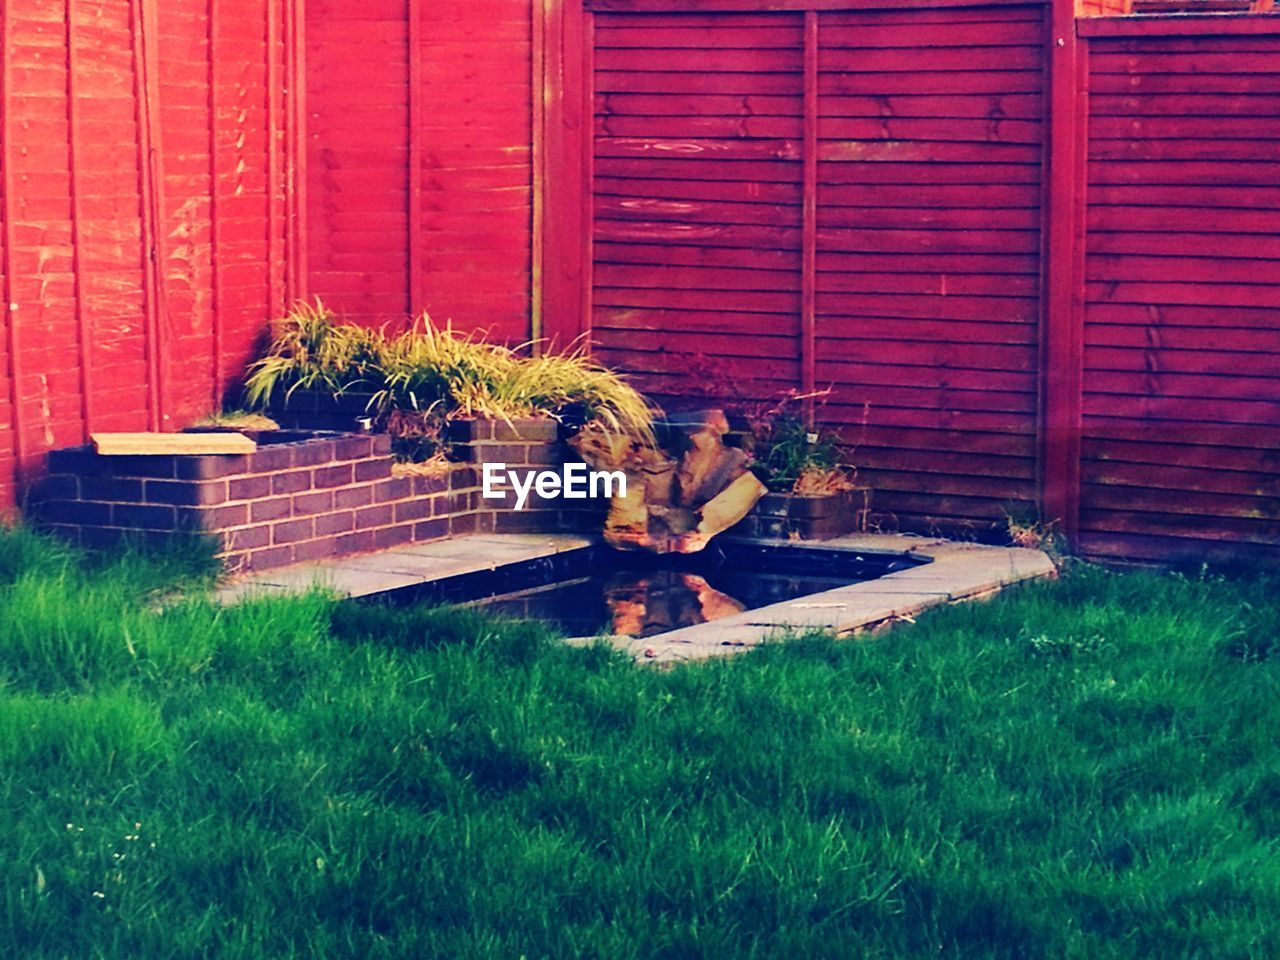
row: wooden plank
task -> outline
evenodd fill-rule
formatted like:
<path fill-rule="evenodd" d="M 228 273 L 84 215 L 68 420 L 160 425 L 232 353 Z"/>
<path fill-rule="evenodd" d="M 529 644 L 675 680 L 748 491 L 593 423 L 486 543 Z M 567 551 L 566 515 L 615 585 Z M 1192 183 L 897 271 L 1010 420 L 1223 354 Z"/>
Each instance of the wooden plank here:
<path fill-rule="evenodd" d="M 589 35 L 584 13 L 575 3 L 545 2 L 539 4 L 545 34 L 544 59 L 547 82 L 545 99 L 545 171 L 544 197 L 546 210 L 543 263 L 543 321 L 545 337 L 563 344 L 571 342 L 589 330 L 590 314 L 585 292 L 590 284 L 589 236 L 591 232 L 589 155 L 591 90 L 586 47 Z"/>
<path fill-rule="evenodd" d="M 818 148 L 819 130 L 818 64 L 821 51 L 818 14 L 810 9 L 804 15 L 804 40 L 803 51 L 804 73 L 804 103 L 801 265 L 800 373 L 800 393 L 806 398 L 801 402 L 806 423 L 813 425 L 815 412 L 812 396 L 815 389 L 816 292 L 817 288 L 816 266 L 818 209 Z"/>
<path fill-rule="evenodd" d="M 163 365 L 160 340 L 160 299 L 163 280 L 157 266 L 161 260 L 156 232 L 155 179 L 152 136 L 154 129 L 150 106 L 152 102 L 147 67 L 151 59 L 143 25 L 144 10 L 139 0 L 129 0 L 129 13 L 137 134 L 137 166 L 138 188 L 141 199 L 141 255 L 144 283 L 144 339 L 147 370 L 148 425 L 153 429 L 160 429 L 163 423 L 164 385 L 162 378 Z"/>
<path fill-rule="evenodd" d="M 1109 17 L 1092 17 L 1079 19 L 1077 27 L 1080 37 L 1123 37 L 1148 38 L 1164 36 L 1267 36 L 1280 35 L 1280 23 L 1273 14 L 1236 14 L 1225 16 L 1214 14 L 1134 15 L 1121 18 Z"/>
<path fill-rule="evenodd" d="M 895 9 L 902 5 L 891 0 L 583 0 L 587 9 L 600 12 L 655 13 L 702 13 L 706 12 L 753 13 L 764 11 L 777 11 Z M 1037 6 L 1046 0 L 913 0 L 912 6 L 921 9 L 931 8 Z"/>
<path fill-rule="evenodd" d="M 82 290 L 83 259 L 81 221 L 83 214 L 79 177 L 81 157 L 79 147 L 81 116 L 77 78 L 80 68 L 80 49 L 75 24 L 78 18 L 78 0 L 66 0 L 64 11 L 67 79 L 66 83 L 69 196 L 71 210 L 73 294 L 77 333 L 77 350 L 80 375 L 79 387 L 82 436 L 88 436 L 94 421 L 93 373 L 94 361 L 94 340 Z"/>
<path fill-rule="evenodd" d="M 1040 506 L 1044 521 L 1057 522 L 1070 542 L 1078 535 L 1081 493 L 1080 450 L 1082 435 L 1083 356 L 1083 296 L 1081 288 L 1085 237 L 1083 229 L 1083 198 L 1078 186 L 1086 177 L 1083 144 L 1087 127 L 1088 52 L 1082 49 L 1075 32 L 1075 0 L 1053 0 L 1048 11 L 1049 91 L 1046 120 L 1049 136 L 1045 157 L 1045 225 L 1042 251 L 1044 277 L 1040 385 L 1041 456 L 1039 463 Z"/>
<path fill-rule="evenodd" d="M 407 127 L 406 200 L 408 209 L 407 292 L 407 313 L 412 316 L 424 308 L 422 262 L 425 242 L 423 210 L 423 147 L 422 142 L 424 113 L 423 106 L 423 11 L 422 0 L 407 0 L 407 34 L 408 56 L 407 93 Z"/>
<path fill-rule="evenodd" d="M 208 118 L 208 180 L 210 235 L 210 303 L 211 375 L 212 393 L 210 399 L 211 409 L 221 411 L 226 390 L 223 358 L 225 350 L 224 322 L 220 305 L 221 298 L 219 233 L 221 224 L 220 199 L 219 136 L 218 64 L 220 50 L 218 24 L 221 19 L 220 0 L 207 0 L 207 32 L 206 37 L 208 66 L 206 74 Z"/>
<path fill-rule="evenodd" d="M 5 313 L 5 351 L 7 360 L 9 421 L 13 459 L 13 501 L 23 489 L 25 478 L 25 417 L 22 406 L 22 386 L 24 375 L 21 338 L 19 334 L 20 306 L 14 295 L 16 229 L 13 200 L 16 194 L 12 160 L 13 128 L 13 58 L 9 56 L 13 33 L 11 10 L 7 4 L 0 8 L 0 48 L 5 54 L 0 60 L 0 184 L 3 189 L 0 199 L 3 233 L 3 262 L 0 266 L 4 297 L 0 307 Z"/>
<path fill-rule="evenodd" d="M 126 432 L 106 433 L 100 432 L 91 434 L 91 441 L 97 453 L 106 456 L 141 455 L 229 455 L 253 453 L 257 448 L 257 443 L 243 434 L 230 432 L 184 433 Z"/>
<path fill-rule="evenodd" d="M 547 33 L 546 5 L 535 1 L 532 5 L 530 26 L 532 31 L 530 77 L 530 88 L 532 92 L 532 117 L 530 169 L 532 184 L 531 206 L 529 338 L 534 354 L 540 354 L 544 349 L 545 324 L 544 319 L 545 290 L 544 283 L 547 208 L 545 187 L 547 148 L 547 106 L 545 92 L 550 81 L 546 73 Z"/>
<path fill-rule="evenodd" d="M 268 0 L 265 5 L 266 109 L 266 133 L 267 195 L 266 224 L 268 239 L 268 279 L 265 304 L 270 317 L 282 315 L 285 308 L 284 296 L 280 287 L 281 239 L 278 205 L 286 202 L 283 196 L 280 148 L 281 121 L 279 114 L 282 93 L 279 33 L 283 16 L 282 7 L 288 0 Z M 220 409 L 221 397 L 217 396 L 215 409 Z"/>

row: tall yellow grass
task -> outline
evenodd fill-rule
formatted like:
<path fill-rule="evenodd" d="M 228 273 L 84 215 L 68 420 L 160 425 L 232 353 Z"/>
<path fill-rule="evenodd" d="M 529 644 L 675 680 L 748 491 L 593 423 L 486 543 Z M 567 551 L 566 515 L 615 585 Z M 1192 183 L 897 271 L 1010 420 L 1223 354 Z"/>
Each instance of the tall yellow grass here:
<path fill-rule="evenodd" d="M 644 397 L 618 374 L 594 362 L 580 346 L 535 356 L 487 340 L 482 334 L 456 332 L 450 325 L 438 326 L 425 314 L 399 335 L 342 322 L 319 301 L 299 304 L 280 324 L 266 355 L 251 366 L 246 383 L 246 401 L 257 408 L 299 389 L 320 390 L 337 395 L 354 389 L 371 393 L 370 408 L 380 412 L 406 410 L 458 417 L 490 417 L 502 419 L 540 415 L 559 416 L 572 412 L 609 430 L 651 438 L 654 411 Z"/>

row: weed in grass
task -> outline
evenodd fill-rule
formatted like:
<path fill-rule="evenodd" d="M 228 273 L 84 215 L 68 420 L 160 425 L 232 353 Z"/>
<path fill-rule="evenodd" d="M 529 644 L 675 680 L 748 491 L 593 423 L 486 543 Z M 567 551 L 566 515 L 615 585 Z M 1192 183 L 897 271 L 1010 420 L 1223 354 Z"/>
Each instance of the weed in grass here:
<path fill-rule="evenodd" d="M 529 624 L 489 620 L 473 612 L 337 603 L 322 594 L 265 598 L 221 609 L 191 586 L 185 599 L 156 606 L 154 593 L 191 568 L 141 553 L 91 561 L 28 533 L 0 534 L 0 954 L 27 957 L 966 957 L 1269 957 L 1279 955 L 1280 831 L 1280 662 L 1224 655 L 1243 627 L 1275 616 L 1275 584 L 1072 568 L 1058 582 L 1017 589 L 985 604 L 939 609 L 877 638 L 839 643 L 816 635 L 766 646 L 744 657 L 661 672 L 640 668 L 608 647 L 568 648 Z"/>

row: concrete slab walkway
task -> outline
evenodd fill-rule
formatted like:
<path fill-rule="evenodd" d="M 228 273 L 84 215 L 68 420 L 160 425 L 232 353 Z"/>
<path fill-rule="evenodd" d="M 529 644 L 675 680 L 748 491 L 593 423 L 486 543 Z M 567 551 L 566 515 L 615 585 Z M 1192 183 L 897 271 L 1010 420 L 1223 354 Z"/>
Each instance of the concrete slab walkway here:
<path fill-rule="evenodd" d="M 799 632 L 823 630 L 845 635 L 918 614 L 932 606 L 980 598 L 1011 584 L 1056 575 L 1056 566 L 1043 551 L 1000 547 L 900 535 L 864 534 L 823 541 L 780 544 L 803 549 L 819 548 L 874 555 L 898 555 L 924 560 L 929 562 L 874 579 L 751 610 L 732 616 L 647 638 L 613 637 L 609 640 L 647 663 L 669 663 L 736 654 L 770 640 Z M 747 541 L 778 546 L 777 541 Z"/>
<path fill-rule="evenodd" d="M 977 598 L 1018 582 L 1055 575 L 1055 564 L 1042 551 L 990 546 L 903 535 L 864 534 L 820 542 L 736 541 L 784 548 L 833 550 L 858 554 L 908 557 L 926 562 L 876 579 L 833 589 L 645 639 L 618 636 L 605 638 L 642 662 L 662 664 L 724 656 L 744 651 L 770 639 L 815 628 L 845 635 L 916 614 L 932 606 Z M 257 594 L 300 591 L 319 586 L 346 597 L 362 597 L 549 556 L 598 544 L 598 538 L 567 534 L 483 534 L 266 571 L 233 581 L 218 590 L 218 600 L 229 603 Z M 595 642 L 595 638 L 575 638 L 574 643 Z"/>
<path fill-rule="evenodd" d="M 222 587 L 216 595 L 221 602 L 232 602 L 255 594 L 304 591 L 319 586 L 344 597 L 362 597 L 418 585 L 449 577 L 490 570 L 509 564 L 539 559 L 597 544 L 598 538 L 567 534 L 480 534 L 414 545 L 408 545 L 374 553 L 357 555 L 275 569 L 233 580 Z"/>

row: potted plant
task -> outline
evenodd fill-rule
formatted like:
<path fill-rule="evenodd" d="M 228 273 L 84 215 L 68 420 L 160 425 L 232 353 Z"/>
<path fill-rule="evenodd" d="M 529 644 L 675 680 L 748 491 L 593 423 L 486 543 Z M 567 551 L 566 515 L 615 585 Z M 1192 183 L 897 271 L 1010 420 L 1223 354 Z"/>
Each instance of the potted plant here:
<path fill-rule="evenodd" d="M 545 351 L 536 357 L 486 339 L 482 334 L 455 332 L 450 325 L 436 326 L 426 314 L 397 334 L 338 321 L 320 302 L 298 305 L 280 325 L 265 356 L 252 365 L 245 387 L 249 406 L 264 407 L 285 425 L 318 429 L 357 429 L 371 426 L 391 433 L 398 458 L 416 463 L 448 452 L 449 442 L 529 440 L 554 440 L 560 425 L 598 424 L 606 430 L 651 436 L 653 411 L 645 399 L 616 374 L 596 364 L 580 350 Z"/>
<path fill-rule="evenodd" d="M 753 456 L 752 469 L 769 490 L 736 532 L 752 536 L 810 540 L 828 539 L 866 528 L 867 491 L 856 484 L 856 468 L 844 462 L 835 434 L 808 426 L 801 417 L 786 409 L 786 401 L 761 414 L 747 418 L 748 429 L 742 434 L 743 444 Z"/>
<path fill-rule="evenodd" d="M 298 303 L 278 327 L 265 355 L 251 365 L 245 386 L 245 399 L 250 409 L 263 409 L 284 427 L 325 430 L 360 430 L 379 412 L 374 409 L 377 391 L 382 388 L 382 352 L 385 339 L 382 331 L 336 321 L 334 316 L 318 299 L 313 303 Z"/>

